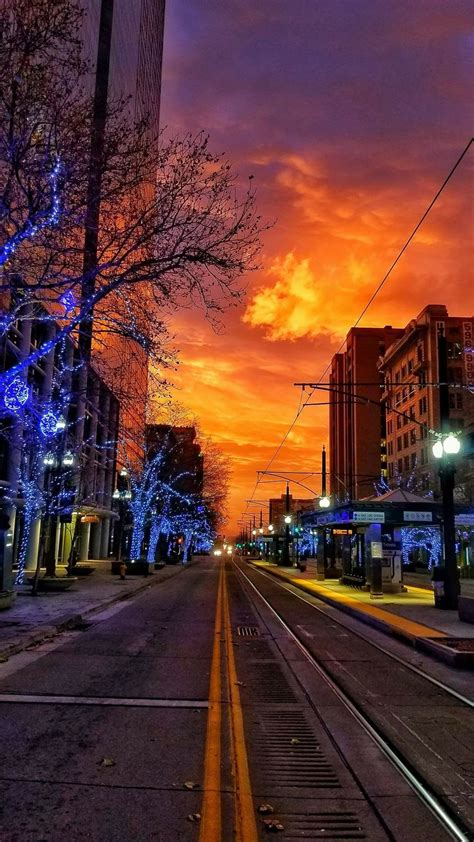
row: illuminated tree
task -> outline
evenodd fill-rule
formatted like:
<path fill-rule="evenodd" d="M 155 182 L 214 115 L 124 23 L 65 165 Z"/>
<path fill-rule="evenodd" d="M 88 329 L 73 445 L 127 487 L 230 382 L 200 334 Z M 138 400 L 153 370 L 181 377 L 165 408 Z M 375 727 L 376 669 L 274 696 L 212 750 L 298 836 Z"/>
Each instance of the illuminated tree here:
<path fill-rule="evenodd" d="M 0 382 L 6 387 L 20 372 L 43 356 L 65 334 L 74 336 L 80 343 L 83 332 L 90 332 L 93 315 L 95 353 L 113 333 L 138 344 L 161 365 L 165 316 L 180 307 L 200 307 L 211 319 L 241 296 L 240 277 L 256 265 L 261 224 L 254 208 L 254 193 L 250 185 L 242 197 L 237 194 L 236 179 L 224 158 L 211 152 L 206 135 L 167 139 L 151 137 L 146 123 L 132 124 L 125 104 L 119 101 L 110 103 L 101 162 L 100 225 L 97 259 L 84 275 L 84 229 L 88 206 L 87 186 L 90 170 L 91 100 L 84 92 L 88 85 L 87 68 L 82 60 L 79 36 L 82 14 L 77 0 L 6 0 L 0 13 L 0 25 L 4 36 L 0 50 L 0 170 L 2 177 L 0 224 L 4 273 L 0 280 L 0 295 L 4 311 L 0 330 L 4 333 L 19 318 L 36 319 L 38 300 L 62 331 L 1 373 Z M 12 277 L 22 288 L 22 297 L 12 295 Z"/>

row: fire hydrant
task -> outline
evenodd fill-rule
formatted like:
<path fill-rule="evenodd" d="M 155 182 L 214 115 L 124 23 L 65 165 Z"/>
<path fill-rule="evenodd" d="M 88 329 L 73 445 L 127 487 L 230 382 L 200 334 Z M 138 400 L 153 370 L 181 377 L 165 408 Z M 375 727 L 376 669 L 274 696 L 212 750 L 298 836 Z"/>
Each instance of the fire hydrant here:
<path fill-rule="evenodd" d="M 126 576 L 126 572 L 127 570 L 125 562 L 121 562 L 120 565 L 119 569 L 120 573 L 120 578 L 121 580 L 125 580 Z"/>

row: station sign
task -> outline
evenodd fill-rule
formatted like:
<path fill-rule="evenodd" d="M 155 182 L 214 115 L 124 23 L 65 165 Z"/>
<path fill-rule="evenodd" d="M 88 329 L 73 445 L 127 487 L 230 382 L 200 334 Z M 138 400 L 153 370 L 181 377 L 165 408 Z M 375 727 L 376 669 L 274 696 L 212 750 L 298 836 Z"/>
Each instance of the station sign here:
<path fill-rule="evenodd" d="M 385 523 L 385 512 L 361 511 L 354 511 L 352 517 L 353 522 L 374 523 Z"/>
<path fill-rule="evenodd" d="M 464 526 L 474 526 L 474 514 L 460 514 L 455 516 L 455 524 L 458 526 L 466 525 Z"/>
<path fill-rule="evenodd" d="M 431 511 L 403 511 L 403 517 L 404 521 L 427 522 L 432 522 L 433 516 Z"/>

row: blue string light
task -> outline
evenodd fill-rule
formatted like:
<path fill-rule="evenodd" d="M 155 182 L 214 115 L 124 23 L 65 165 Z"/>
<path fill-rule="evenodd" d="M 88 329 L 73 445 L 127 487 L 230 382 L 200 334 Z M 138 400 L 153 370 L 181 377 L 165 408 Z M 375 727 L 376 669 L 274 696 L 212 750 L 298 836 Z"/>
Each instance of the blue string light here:
<path fill-rule="evenodd" d="M 24 380 L 17 376 L 6 386 L 3 399 L 6 407 L 9 410 L 16 413 L 20 411 L 25 405 L 28 400 L 29 394 L 29 389 Z"/>
<path fill-rule="evenodd" d="M 35 216 L 36 221 L 34 222 L 30 219 L 26 220 L 21 230 L 11 237 L 0 251 L 0 266 L 3 266 L 11 257 L 19 245 L 26 240 L 32 239 L 40 232 L 48 227 L 54 227 L 59 221 L 61 208 L 58 187 L 58 181 L 61 168 L 60 160 L 58 160 L 49 176 L 49 181 L 51 190 L 50 207 L 45 211 L 38 212 Z"/>
<path fill-rule="evenodd" d="M 39 423 L 41 434 L 46 438 L 52 437 L 57 431 L 59 418 L 51 411 L 47 411 L 41 418 Z"/>
<path fill-rule="evenodd" d="M 403 527 L 400 531 L 401 536 L 402 554 L 403 563 L 408 564 L 410 561 L 409 555 L 413 550 L 423 549 L 429 554 L 428 565 L 429 568 L 440 563 L 442 556 L 442 543 L 440 530 L 434 527 Z"/>

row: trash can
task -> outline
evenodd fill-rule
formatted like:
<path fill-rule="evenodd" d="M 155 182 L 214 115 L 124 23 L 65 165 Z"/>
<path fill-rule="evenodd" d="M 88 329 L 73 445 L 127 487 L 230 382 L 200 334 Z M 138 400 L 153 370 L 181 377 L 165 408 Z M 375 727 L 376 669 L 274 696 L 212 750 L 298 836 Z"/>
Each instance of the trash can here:
<path fill-rule="evenodd" d="M 444 584 L 445 570 L 444 566 L 434 566 L 432 573 L 432 578 L 434 597 L 434 601 L 435 607 L 442 609 L 446 608 L 446 601 Z"/>

